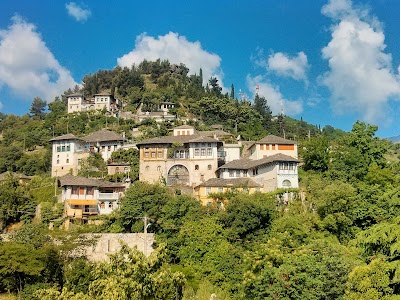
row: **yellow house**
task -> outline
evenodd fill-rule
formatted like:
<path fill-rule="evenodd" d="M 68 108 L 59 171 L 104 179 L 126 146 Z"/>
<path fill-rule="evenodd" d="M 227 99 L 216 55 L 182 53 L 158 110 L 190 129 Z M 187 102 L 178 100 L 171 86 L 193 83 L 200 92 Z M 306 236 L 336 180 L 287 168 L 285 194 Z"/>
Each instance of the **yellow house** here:
<path fill-rule="evenodd" d="M 247 192 L 251 194 L 260 190 L 262 186 L 261 184 L 250 178 L 233 178 L 229 179 L 221 178 L 212 178 L 198 185 L 194 189 L 194 196 L 198 198 L 202 205 L 211 205 L 218 201 L 209 196 L 211 194 L 222 193 L 235 190 L 242 192 Z M 215 204 L 222 205 L 220 202 Z"/>

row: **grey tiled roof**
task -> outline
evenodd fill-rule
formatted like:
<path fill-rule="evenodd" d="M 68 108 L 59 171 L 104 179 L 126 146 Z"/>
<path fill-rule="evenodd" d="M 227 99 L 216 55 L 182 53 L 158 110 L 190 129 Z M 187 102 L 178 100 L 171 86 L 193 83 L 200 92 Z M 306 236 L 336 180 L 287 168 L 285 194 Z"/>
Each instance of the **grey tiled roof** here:
<path fill-rule="evenodd" d="M 73 176 L 68 174 L 63 176 L 58 179 L 59 183 L 59 186 L 83 186 L 104 187 L 124 187 L 123 183 L 118 183 L 108 182 L 96 179 L 91 178 L 87 178 L 78 176 Z"/>
<path fill-rule="evenodd" d="M 212 178 L 201 184 L 197 186 L 200 187 L 200 186 L 209 187 L 261 187 L 261 184 L 250 178 L 232 178 L 228 179 L 220 178 Z"/>
<path fill-rule="evenodd" d="M 20 173 L 8 172 L 8 171 L 0 174 L 0 181 L 4 181 L 5 180 L 10 176 L 15 177 L 13 178 L 24 179 L 29 180 L 33 178 L 33 176 L 28 176 Z"/>
<path fill-rule="evenodd" d="M 197 142 L 204 143 L 219 142 L 219 141 L 213 138 L 202 136 L 195 134 L 196 135 L 192 135 L 170 136 L 166 136 L 154 138 L 146 140 L 139 142 L 136 144 L 137 146 L 149 144 L 165 144 L 180 143 L 184 144 L 186 143 Z"/>
<path fill-rule="evenodd" d="M 269 135 L 256 142 L 254 143 L 259 144 L 284 144 L 291 145 L 296 144 L 296 142 L 273 135 Z"/>
<path fill-rule="evenodd" d="M 62 135 L 54 138 L 50 140 L 50 142 L 52 141 L 69 140 L 82 140 L 82 138 L 80 138 L 70 133 L 68 134 Z"/>
<path fill-rule="evenodd" d="M 226 132 L 222 130 L 212 130 L 210 131 L 197 131 L 197 135 L 198 134 L 202 136 L 207 136 L 211 137 L 215 135 L 215 136 L 219 137 L 226 136 L 234 136 L 230 133 Z"/>
<path fill-rule="evenodd" d="M 175 127 L 172 129 L 192 129 L 195 127 L 188 125 L 183 125 Z"/>
<path fill-rule="evenodd" d="M 220 169 L 240 169 L 245 170 L 249 169 L 274 162 L 299 162 L 299 160 L 287 155 L 282 154 L 277 154 L 273 155 L 260 159 L 256 160 L 246 159 L 241 159 L 232 161 L 220 167 Z"/>
<path fill-rule="evenodd" d="M 103 129 L 92 133 L 82 138 L 86 141 L 89 142 L 93 142 L 112 141 L 123 141 L 124 139 L 123 137 L 115 132 Z"/>

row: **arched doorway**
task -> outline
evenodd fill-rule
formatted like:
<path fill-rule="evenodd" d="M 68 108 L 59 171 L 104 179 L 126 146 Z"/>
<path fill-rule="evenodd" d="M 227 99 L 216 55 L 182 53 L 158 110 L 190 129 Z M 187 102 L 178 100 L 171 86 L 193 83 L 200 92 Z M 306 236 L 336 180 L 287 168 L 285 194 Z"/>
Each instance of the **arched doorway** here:
<path fill-rule="evenodd" d="M 167 185 L 189 185 L 189 172 L 187 168 L 185 166 L 181 165 L 175 165 L 168 171 Z"/>
<path fill-rule="evenodd" d="M 282 183 L 283 188 L 284 187 L 286 187 L 290 188 L 291 186 L 291 182 L 289 180 L 285 179 Z"/>

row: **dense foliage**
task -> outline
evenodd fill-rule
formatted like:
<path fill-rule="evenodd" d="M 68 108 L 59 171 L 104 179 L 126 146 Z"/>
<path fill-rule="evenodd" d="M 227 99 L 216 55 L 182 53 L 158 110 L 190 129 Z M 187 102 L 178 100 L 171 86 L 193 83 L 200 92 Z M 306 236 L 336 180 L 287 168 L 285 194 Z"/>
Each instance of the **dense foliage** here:
<path fill-rule="evenodd" d="M 195 199 L 159 184 L 153 185 L 136 181 L 138 174 L 138 151 L 133 149 L 113 152 L 112 161 L 129 163 L 131 167 L 130 178 L 135 181 L 122 200 L 120 209 L 101 219 L 102 225 L 81 227 L 86 230 L 101 232 L 142 232 L 144 215 L 149 219 L 148 231 L 156 234 L 156 251 L 147 259 L 141 253 L 125 247 L 111 258 L 111 263 L 91 264 L 83 257 L 72 260 L 68 253 L 81 241 L 75 239 L 79 232 L 65 232 L 56 226 L 51 232 L 46 227 L 50 223 L 61 225 L 63 208 L 56 204 L 54 181 L 48 177 L 50 158 L 49 139 L 68 132 L 83 135 L 107 126 L 134 139 L 166 135 L 174 124 L 157 124 L 150 119 L 141 123 L 109 117 L 101 112 L 66 114 L 65 98 L 56 98 L 45 111 L 42 99 L 34 98 L 29 116 L 0 115 L 0 171 L 15 171 L 35 176 L 29 184 L 23 184 L 11 175 L 0 184 L 0 228 L 24 224 L 8 241 L 0 241 L 0 292 L 17 292 L 22 299 L 209 299 L 220 299 L 400 299 L 400 166 L 398 157 L 392 155 L 399 148 L 375 136 L 378 127 L 357 121 L 349 134 L 328 126 L 322 128 L 283 116 L 272 116 L 266 99 L 257 95 L 253 102 L 236 98 L 233 84 L 230 95 L 223 93 L 216 78 L 204 79 L 201 70 L 195 75 L 189 75 L 186 67 L 159 60 L 155 62 L 144 61 L 137 66 L 100 71 L 84 77 L 83 91 L 86 96 L 107 90 L 124 101 L 128 110 L 135 112 L 141 103 L 144 110 L 155 110 L 161 101 L 175 102 L 173 113 L 191 120 L 191 124 L 202 129 L 218 122 L 226 130 L 245 139 L 258 139 L 269 133 L 296 139 L 302 164 L 300 171 L 300 189 L 292 191 L 297 197 L 286 205 L 279 201 L 282 191 L 268 194 L 231 192 L 217 197 L 224 202 L 224 208 L 210 206 L 204 207 Z M 101 177 L 105 171 L 105 164 L 96 155 L 83 162 L 82 175 Z M 132 128 L 138 128 L 143 137 L 131 137 Z M 39 203 L 40 218 L 34 215 Z M 63 95 L 79 91 L 78 86 Z M 113 180 L 123 180 L 116 175 Z"/>

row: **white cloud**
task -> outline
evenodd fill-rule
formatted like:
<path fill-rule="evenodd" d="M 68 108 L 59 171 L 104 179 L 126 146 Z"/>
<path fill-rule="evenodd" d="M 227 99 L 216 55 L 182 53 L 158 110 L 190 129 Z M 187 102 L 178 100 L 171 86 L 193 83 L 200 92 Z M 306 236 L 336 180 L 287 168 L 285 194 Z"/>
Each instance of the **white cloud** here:
<path fill-rule="evenodd" d="M 268 61 L 267 66 L 268 70 L 275 72 L 279 75 L 292 78 L 296 80 L 303 80 L 307 82 L 307 77 L 306 72 L 309 66 L 306 54 L 303 52 L 298 52 L 297 56 L 291 57 L 287 54 L 280 52 L 272 54 L 268 57 Z"/>
<path fill-rule="evenodd" d="M 285 115 L 297 115 L 303 111 L 303 106 L 301 101 L 292 101 L 285 99 L 279 90 L 279 87 L 273 85 L 269 82 L 265 80 L 262 76 L 258 76 L 252 77 L 249 75 L 247 75 L 246 80 L 248 89 L 255 91 L 257 84 L 259 88 L 259 95 L 265 97 L 271 109 L 273 114 L 279 114 L 283 107 Z"/>
<path fill-rule="evenodd" d="M 118 65 L 122 67 L 129 67 L 133 64 L 138 64 L 144 60 L 154 61 L 160 58 L 162 60 L 168 59 L 171 63 L 176 64 L 183 63 L 190 69 L 189 74 L 199 74 L 200 67 L 202 68 L 203 74 L 203 82 L 206 83 L 211 76 L 217 77 L 221 86 L 222 86 L 223 73 L 220 67 L 221 59 L 217 54 L 210 53 L 203 49 L 199 41 L 193 42 L 188 41 L 185 36 L 181 36 L 177 33 L 170 32 L 163 36 L 158 36 L 157 38 L 143 34 L 137 36 L 134 49 L 128 53 L 117 59 Z"/>
<path fill-rule="evenodd" d="M 62 67 L 51 52 L 46 46 L 40 35 L 36 30 L 34 25 L 25 21 L 17 16 L 12 17 L 12 23 L 6 30 L 0 30 L 0 85 L 6 85 L 16 94 L 27 97 L 32 101 L 33 97 L 38 96 L 50 102 L 57 95 L 59 95 L 68 88 L 73 87 L 76 83 L 66 68 Z"/>
<path fill-rule="evenodd" d="M 65 7 L 67 9 L 67 13 L 77 21 L 82 23 L 86 22 L 89 17 L 91 14 L 91 13 L 90 9 L 80 6 L 74 2 L 70 2 L 66 4 Z"/>
<path fill-rule="evenodd" d="M 350 0 L 330 0 L 322 9 L 322 13 L 331 18 L 339 21 L 332 28 L 332 38 L 328 45 L 322 49 L 323 58 L 328 60 L 330 70 L 322 76 L 322 82 L 331 92 L 331 102 L 334 110 L 339 113 L 354 111 L 360 114 L 367 122 L 376 122 L 388 118 L 387 114 L 388 102 L 395 99 L 400 100 L 400 81 L 398 75 L 393 70 L 391 54 L 384 52 L 386 46 L 384 42 L 385 37 L 382 28 L 377 20 L 369 16 L 368 11 L 364 9 L 354 8 Z"/>

